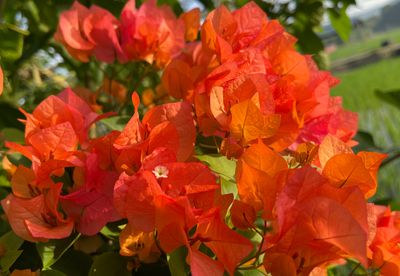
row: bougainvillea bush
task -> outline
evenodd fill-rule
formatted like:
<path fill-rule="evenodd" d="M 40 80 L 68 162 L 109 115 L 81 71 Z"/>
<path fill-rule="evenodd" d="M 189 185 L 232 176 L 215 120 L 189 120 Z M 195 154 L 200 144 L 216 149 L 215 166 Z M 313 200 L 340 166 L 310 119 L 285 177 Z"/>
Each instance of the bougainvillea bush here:
<path fill-rule="evenodd" d="M 370 275 L 400 275 L 400 213 L 367 202 L 377 190 L 377 171 L 386 154 L 351 150 L 358 143 L 353 138 L 357 130 L 357 114 L 342 109 L 342 98 L 330 96 L 330 88 L 339 82 L 328 72 L 319 70 L 311 57 L 296 52 L 296 38 L 288 34 L 278 22 L 271 19 L 252 1 L 233 12 L 223 5 L 209 13 L 200 26 L 201 12 L 196 8 L 177 17 L 168 6 L 157 6 L 155 1 L 146 1 L 139 7 L 129 0 L 118 18 L 106 10 L 94 5 L 87 7 L 77 2 L 60 16 L 55 38 L 78 63 L 92 61 L 120 68 L 146 64 L 146 70 L 161 76 L 156 91 L 122 91 L 121 84 L 109 78 L 102 84 L 116 100 L 114 112 L 102 112 L 97 100 L 98 93 L 83 89 L 66 89 L 41 101 L 31 113 L 21 110 L 25 117 L 24 143 L 5 142 L 9 152 L 2 165 L 9 172 L 12 191 L 1 203 L 12 231 L 0 239 L 1 270 L 6 274 L 25 275 L 40 273 L 46 275 L 208 275 L 353 275 L 362 273 Z M 124 118 L 116 113 L 131 104 L 123 99 L 124 92 L 134 106 L 127 122 L 114 124 Z M 20 259 L 28 254 L 41 260 L 39 267 L 34 264 L 21 265 Z"/>

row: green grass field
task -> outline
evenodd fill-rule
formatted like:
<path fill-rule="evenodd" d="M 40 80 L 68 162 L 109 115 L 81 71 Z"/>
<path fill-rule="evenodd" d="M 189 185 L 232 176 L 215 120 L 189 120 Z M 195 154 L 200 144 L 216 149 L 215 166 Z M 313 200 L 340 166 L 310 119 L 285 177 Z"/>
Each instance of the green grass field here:
<path fill-rule="evenodd" d="M 330 55 L 331 60 L 333 61 L 349 57 L 353 55 L 362 53 L 370 51 L 379 48 L 382 41 L 385 40 L 389 40 L 395 43 L 400 43 L 400 29 L 395 29 L 390 31 L 376 35 L 368 39 L 359 41 L 349 42 L 339 46 L 337 50 Z"/>
<path fill-rule="evenodd" d="M 359 129 L 370 132 L 373 136 L 377 145 L 386 148 L 396 146 L 400 146 L 400 109 L 383 102 L 376 97 L 374 93 L 376 89 L 383 90 L 400 89 L 400 57 L 382 61 L 349 71 L 335 74 L 342 82 L 334 89 L 331 94 L 343 96 L 344 104 L 346 108 L 359 113 Z M 400 202 L 400 160 L 385 167 L 380 173 L 380 181 L 381 187 L 378 191 L 377 198 L 383 198 L 388 197 L 395 198 L 396 202 Z"/>

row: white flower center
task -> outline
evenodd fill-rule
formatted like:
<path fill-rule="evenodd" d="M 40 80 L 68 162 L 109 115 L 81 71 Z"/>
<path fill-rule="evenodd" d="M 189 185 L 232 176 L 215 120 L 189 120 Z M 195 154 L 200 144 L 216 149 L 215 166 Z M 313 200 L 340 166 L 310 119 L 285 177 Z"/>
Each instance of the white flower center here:
<path fill-rule="evenodd" d="M 162 178 L 167 178 L 168 176 L 169 171 L 168 171 L 167 167 L 160 165 L 158 166 L 156 166 L 153 171 L 152 171 L 154 175 L 155 175 L 157 179 Z"/>

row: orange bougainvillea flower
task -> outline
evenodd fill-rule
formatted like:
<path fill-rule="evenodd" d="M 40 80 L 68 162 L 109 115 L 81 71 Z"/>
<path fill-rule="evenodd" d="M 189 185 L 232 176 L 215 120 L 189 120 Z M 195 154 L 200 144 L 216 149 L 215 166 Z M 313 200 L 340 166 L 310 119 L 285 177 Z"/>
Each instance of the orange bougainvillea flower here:
<path fill-rule="evenodd" d="M 134 0 L 130 0 L 125 6 L 121 14 L 121 44 L 128 58 L 132 60 L 144 60 L 152 64 L 153 62 L 159 67 L 163 67 L 184 47 L 185 31 L 185 25 L 183 20 L 178 20 L 168 5 L 157 8 L 156 1 L 152 0 L 146 1 L 137 11 Z"/>
<path fill-rule="evenodd" d="M 83 62 L 88 62 L 91 55 L 95 55 L 98 60 L 111 63 L 117 58 L 121 63 L 126 59 L 119 42 L 118 32 L 119 24 L 118 20 L 108 11 L 94 5 L 89 9 L 75 1 L 71 9 L 61 13 L 58 27 L 55 35 L 55 39 L 63 44 L 71 55 L 75 58 Z"/>
<path fill-rule="evenodd" d="M 324 168 L 329 159 L 336 155 L 344 153 L 348 153 L 352 154 L 353 152 L 349 146 L 341 140 L 336 137 L 331 135 L 327 135 L 323 140 L 319 147 L 318 152 L 318 156 L 319 162 L 321 167 Z"/>
<path fill-rule="evenodd" d="M 329 134 L 333 135 L 352 146 L 356 145 L 356 143 L 350 139 L 355 135 L 357 128 L 358 122 L 358 118 L 356 113 L 351 112 L 343 110 L 341 106 L 341 99 L 336 97 L 330 99 L 330 106 L 326 109 L 326 113 L 317 117 L 313 117 L 304 123 L 304 127 L 301 132 L 297 140 L 302 142 L 307 141 L 312 141 L 318 144 L 320 144 L 325 136 Z"/>
<path fill-rule="evenodd" d="M 133 230 L 129 223 L 128 223 L 121 233 L 120 236 L 120 254 L 124 256 L 136 256 L 141 262 L 148 263 L 156 262 L 159 258 L 161 254 L 156 244 L 155 233 L 151 232 L 145 232 Z"/>
<path fill-rule="evenodd" d="M 165 104 L 153 108 L 148 111 L 141 122 L 138 113 L 139 97 L 135 92 L 132 97 L 135 108 L 135 113 L 121 133 L 114 142 L 114 147 L 118 149 L 119 155 L 116 161 L 117 170 L 127 171 L 122 167 L 128 167 L 134 169 L 128 174 L 131 174 L 139 169 L 146 156 L 148 156 L 155 152 L 165 149 L 164 152 L 172 153 L 175 160 L 184 161 L 188 159 L 192 156 L 193 152 L 196 132 L 190 103 L 181 102 Z"/>
<path fill-rule="evenodd" d="M 230 210 L 231 215 L 231 219 L 234 226 L 241 229 L 245 229 L 249 228 L 254 227 L 254 223 L 257 217 L 255 208 L 251 205 L 244 202 L 245 201 L 234 200 L 234 201 Z"/>
<path fill-rule="evenodd" d="M 251 2 L 231 13 L 226 7 L 222 6 L 209 13 L 201 28 L 201 44 L 188 45 L 186 49 L 167 66 L 162 79 L 164 86 L 170 95 L 190 101 L 194 106 L 200 131 L 204 136 L 216 135 L 225 138 L 221 150 L 225 155 L 238 157 L 249 143 L 257 138 L 263 138 L 265 143 L 278 151 L 283 151 L 289 147 L 294 150 L 298 144 L 309 142 L 319 145 L 327 134 L 333 135 L 350 145 L 354 145 L 353 137 L 357 128 L 357 118 L 356 114 L 342 110 L 340 98 L 329 96 L 329 89 L 338 82 L 327 72 L 319 71 L 311 57 L 302 55 L 296 52 L 294 38 L 284 31 L 283 27 L 276 21 L 268 19 L 265 13 L 255 3 Z M 243 126 L 243 118 L 249 118 L 248 127 Z"/>
<path fill-rule="evenodd" d="M 69 122 L 63 123 L 48 127 L 49 128 L 40 129 L 26 139 L 27 146 L 23 146 L 12 142 L 6 142 L 6 146 L 10 148 L 11 150 L 19 152 L 32 161 L 32 169 L 35 173 L 35 182 L 39 185 L 47 186 L 51 176 L 54 175 L 61 175 L 63 172 L 63 168 L 75 165 L 80 163 L 76 156 L 76 152 L 78 145 L 78 138 Z"/>
<path fill-rule="evenodd" d="M 291 153 L 291 154 L 294 159 L 294 160 L 289 161 L 290 167 L 293 167 L 293 165 L 297 166 L 301 166 L 310 165 L 316 158 L 318 154 L 318 151 L 319 147 L 311 142 L 306 142 L 308 143 L 303 143 L 298 145 L 297 150 Z M 293 162 L 296 164 L 291 164 Z"/>
<path fill-rule="evenodd" d="M 212 209 L 200 218 L 196 231 L 192 239 L 194 240 L 197 238 L 213 251 L 217 257 L 217 259 L 225 268 L 230 274 L 233 274 L 239 262 L 245 258 L 253 249 L 253 245 L 245 238 L 229 228 L 223 221 L 220 214 L 219 209 Z"/>
<path fill-rule="evenodd" d="M 24 112 L 27 117 L 25 133 L 25 146 L 10 142 L 5 143 L 11 150 L 19 152 L 32 161 L 31 167 L 18 166 L 12 177 L 12 194 L 2 204 L 8 208 L 7 215 L 13 228 L 21 228 L 15 232 L 26 240 L 39 241 L 49 239 L 66 237 L 71 233 L 74 223 L 77 230 L 87 235 L 95 235 L 107 222 L 119 219 L 112 204 L 113 192 L 113 186 L 119 174 L 114 170 L 108 171 L 100 169 L 100 157 L 94 149 L 88 136 L 88 127 L 102 116 L 92 111 L 87 103 L 77 96 L 69 88 L 57 96 L 51 96 L 44 101 L 30 114 Z M 64 176 L 66 167 L 73 168 L 73 187 L 62 187 L 62 183 L 54 184 L 54 177 Z M 70 193 L 67 195 L 59 195 L 62 189 Z M 60 213 L 61 205 L 66 218 Z M 94 153 L 90 154 L 84 150 L 93 150 Z M 114 168 L 106 165 L 105 169 Z M 58 204 L 60 198 L 62 205 Z M 109 139 L 111 145 L 113 140 Z"/>
<path fill-rule="evenodd" d="M 227 196 L 228 201 L 223 197 L 214 195 L 220 193 L 215 176 L 205 165 L 198 163 L 163 162 L 155 158 L 153 160 L 147 159 L 140 171 L 131 176 L 123 173 L 118 180 L 114 189 L 114 199 L 115 205 L 122 216 L 127 218 L 131 229 L 152 233 L 156 228 L 161 248 L 166 252 L 171 252 L 181 246 L 185 246 L 189 249 L 188 258 L 188 263 L 192 265 L 192 273 L 199 273 L 201 264 L 212 264 L 210 269 L 219 274 L 223 273 L 223 268 L 232 273 L 241 259 L 248 255 L 253 247 L 249 241 L 228 228 L 220 217 L 225 213 L 223 205 L 229 204 L 233 197 Z M 197 251 L 197 247 L 203 243 L 211 249 L 217 257 L 217 262 L 213 261 L 208 257 Z M 190 231 L 196 224 L 198 225 L 196 233 L 189 235 Z M 226 251 L 228 245 L 235 246 L 236 250 Z"/>
<path fill-rule="evenodd" d="M 60 123 L 69 122 L 73 128 L 81 143 L 85 144 L 84 142 L 88 140 L 88 130 L 93 123 L 101 119 L 112 115 L 114 113 L 106 113 L 101 115 L 94 112 L 88 104 L 83 99 L 79 97 L 78 97 L 69 87 L 56 96 L 50 96 L 47 98 L 36 107 L 32 114 L 28 114 L 26 111 L 21 110 L 27 118 L 25 122 L 26 126 L 25 131 L 25 138 L 27 139 L 42 128 L 53 126 Z"/>
<path fill-rule="evenodd" d="M 387 156 L 386 154 L 382 154 L 371 152 L 359 152 L 357 155 L 346 153 L 335 155 L 327 161 L 323 169 L 322 173 L 330 182 L 333 186 L 340 188 L 342 187 L 357 186 L 362 190 L 366 198 L 369 198 L 375 194 L 377 187 L 377 172 L 381 163 Z"/>
<path fill-rule="evenodd" d="M 251 146 L 243 153 L 237 164 L 236 177 L 238 185 L 238 192 L 241 200 L 253 207 L 255 211 L 264 210 L 264 215 L 271 218 L 271 211 L 275 203 L 277 193 L 280 189 L 280 182 L 276 179 L 280 173 L 288 169 L 286 161 L 278 154 L 269 148 L 258 139 L 258 143 Z"/>
<path fill-rule="evenodd" d="M 49 189 L 44 189 L 40 195 L 27 199 L 21 198 L 11 195 L 1 201 L 2 206 L 8 218 L 10 224 L 14 232 L 19 236 L 26 240 L 34 242 L 37 241 L 46 241 L 49 239 L 59 239 L 68 237 L 71 233 L 73 228 L 73 221 L 69 219 L 64 219 L 62 214 L 58 210 L 58 200 L 61 190 L 62 184 L 60 183 L 55 185 L 51 185 Z"/>
<path fill-rule="evenodd" d="M 199 28 L 200 30 L 200 16 L 201 18 L 200 10 L 199 8 L 195 8 L 187 12 L 181 14 L 180 18 L 184 21 L 185 27 L 185 40 L 189 41 L 193 41 L 197 39 Z"/>
<path fill-rule="evenodd" d="M 55 35 L 55 39 L 63 44 L 72 56 L 80 61 L 84 62 L 88 62 L 93 50 L 95 46 L 92 42 L 88 40 L 83 31 L 83 24 L 85 17 L 89 14 L 89 10 L 85 6 L 81 5 L 78 1 L 75 1 L 71 9 L 60 14 L 59 24 Z"/>
<path fill-rule="evenodd" d="M 373 206 L 375 222 L 376 224 L 376 233 L 369 247 L 369 257 L 371 261 L 371 267 L 374 269 L 379 269 L 380 274 L 385 276 L 394 275 L 398 275 L 400 272 L 400 216 L 399 212 L 395 211 L 391 212 L 390 208 L 382 206 Z"/>
<path fill-rule="evenodd" d="M 121 47 L 120 42 L 118 31 L 119 27 L 119 22 L 110 12 L 95 5 L 92 5 L 89 10 L 89 14 L 85 18 L 83 22 L 83 31 L 89 41 L 95 45 L 93 53 L 98 60 L 110 63 L 117 59 L 121 62 L 123 62 L 127 59 Z"/>
<path fill-rule="evenodd" d="M 256 105 L 250 100 L 247 100 L 232 106 L 231 110 L 232 116 L 232 120 L 230 124 L 230 132 L 233 137 L 240 141 L 244 144 L 247 144 L 252 141 L 258 138 L 269 138 L 275 134 L 280 125 L 280 117 L 278 114 L 264 115 L 262 113 Z"/>
<path fill-rule="evenodd" d="M 270 264 L 271 260 L 269 256 L 275 256 L 280 259 L 273 262 L 280 262 L 287 259 L 291 259 L 299 275 L 307 275 L 316 267 L 329 261 L 333 261 L 341 257 L 352 256 L 366 265 L 366 260 L 368 233 L 367 205 L 361 190 L 357 187 L 345 187 L 340 189 L 330 186 L 328 181 L 314 169 L 308 166 L 301 169 L 294 170 L 289 173 L 282 192 L 278 195 L 276 206 L 278 229 L 276 235 L 272 233 L 268 240 L 265 264 L 267 270 L 271 268 Z"/>
<path fill-rule="evenodd" d="M 99 169 L 99 161 L 96 154 L 89 154 L 86 158 L 84 167 L 75 168 L 75 170 L 82 170 L 84 175 L 83 184 L 75 181 L 73 189 L 69 194 L 61 197 L 62 206 L 67 215 L 75 221 L 75 228 L 81 233 L 85 235 L 94 235 L 100 231 L 108 222 L 114 221 L 120 218 L 117 214 L 115 209 L 113 206 L 113 192 L 114 184 L 118 177 L 118 173 L 114 171 L 106 171 Z"/>
<path fill-rule="evenodd" d="M 186 102 L 178 102 L 176 103 L 170 103 L 161 105 L 153 108 L 148 111 L 144 117 L 142 123 L 148 128 L 152 129 L 157 125 L 165 121 L 169 121 L 175 126 L 177 133 L 179 137 L 179 145 L 177 155 L 177 161 L 185 161 L 193 154 L 193 150 L 196 136 L 196 130 L 194 126 L 194 119 L 192 113 L 192 108 L 190 104 Z"/>
<path fill-rule="evenodd" d="M 370 269 L 379 269 L 383 275 L 398 275 L 400 270 L 400 214 L 366 202 L 377 190 L 377 171 L 386 154 L 367 152 L 353 153 L 351 148 L 356 142 L 352 140 L 357 128 L 357 115 L 343 110 L 341 98 L 329 96 L 329 89 L 338 82 L 330 73 L 320 71 L 310 57 L 296 53 L 295 40 L 276 20 L 269 20 L 264 12 L 252 1 L 232 13 L 222 5 L 207 16 L 201 29 L 201 41 L 185 44 L 185 40 L 194 41 L 198 35 L 200 14 L 198 8 L 176 18 L 169 6 L 156 6 L 156 0 L 145 1 L 137 10 L 134 0 L 126 2 L 119 22 L 111 13 L 96 6 L 87 8 L 76 1 L 70 10 L 62 13 L 56 36 L 73 56 L 82 61 L 89 61 L 92 56 L 107 63 L 144 60 L 159 68 L 165 68 L 162 83 L 156 90 L 142 94 L 146 112 L 142 119 L 139 111 L 140 99 L 137 93 L 132 94 L 134 113 L 124 128 L 100 135 L 104 128 L 93 123 L 112 114 L 98 114 L 92 110 L 96 102 L 85 91 L 80 98 L 69 88 L 44 100 L 30 114 L 22 110 L 25 116 L 25 145 L 7 142 L 6 146 L 28 158 L 31 164 L 13 166 L 11 170 L 11 193 L 1 203 L 14 232 L 28 241 L 37 242 L 67 238 L 74 230 L 85 235 L 95 235 L 110 222 L 126 224 L 119 237 L 120 254 L 138 262 L 155 262 L 162 255 L 184 248 L 192 276 L 234 274 L 238 270 L 254 268 L 275 275 L 317 275 L 325 271 L 327 266 L 348 259 L 354 259 Z M 195 141 L 199 133 L 205 136 L 216 136 L 215 143 L 221 142 L 219 154 L 236 158 L 212 167 L 195 161 Z M 114 81 L 105 78 L 102 89 L 121 102 L 125 102 L 126 90 Z M 153 92 L 159 99 L 168 94 L 183 101 L 154 106 Z M 235 164 L 236 174 L 231 176 Z"/>

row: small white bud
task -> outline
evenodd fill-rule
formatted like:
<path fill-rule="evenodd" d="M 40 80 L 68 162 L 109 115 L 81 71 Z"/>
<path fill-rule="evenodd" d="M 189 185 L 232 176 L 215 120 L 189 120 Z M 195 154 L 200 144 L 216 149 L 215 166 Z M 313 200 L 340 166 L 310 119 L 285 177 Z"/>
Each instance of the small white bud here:
<path fill-rule="evenodd" d="M 168 171 L 167 167 L 160 165 L 158 166 L 156 166 L 153 171 L 152 171 L 154 175 L 155 175 L 157 179 L 162 178 L 167 178 L 168 176 L 169 171 Z"/>

